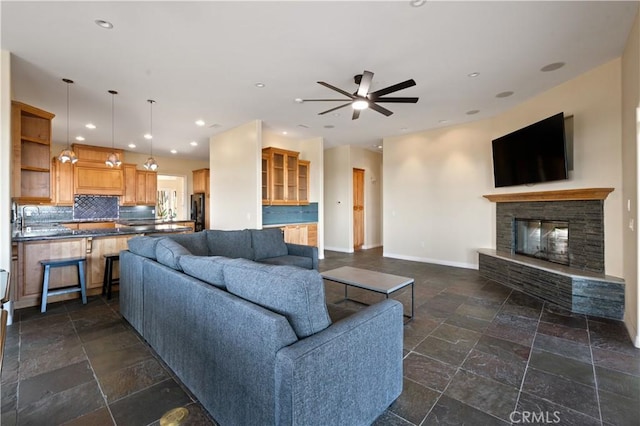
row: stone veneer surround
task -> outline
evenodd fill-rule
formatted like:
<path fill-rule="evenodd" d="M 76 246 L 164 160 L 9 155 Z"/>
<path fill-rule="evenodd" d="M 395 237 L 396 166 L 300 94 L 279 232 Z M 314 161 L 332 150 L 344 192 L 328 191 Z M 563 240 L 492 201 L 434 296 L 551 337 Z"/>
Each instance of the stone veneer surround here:
<path fill-rule="evenodd" d="M 513 253 L 515 241 L 514 234 L 515 219 L 552 220 L 569 221 L 569 266 L 578 269 L 596 272 L 604 272 L 604 200 L 576 200 L 574 201 L 517 202 L 498 203 L 496 209 L 496 249 L 500 252 Z"/>

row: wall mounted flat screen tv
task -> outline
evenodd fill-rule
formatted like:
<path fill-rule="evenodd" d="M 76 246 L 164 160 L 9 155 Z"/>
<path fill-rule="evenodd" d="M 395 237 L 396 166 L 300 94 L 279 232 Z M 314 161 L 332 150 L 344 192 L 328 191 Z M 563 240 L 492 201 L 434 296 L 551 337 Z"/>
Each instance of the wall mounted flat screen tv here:
<path fill-rule="evenodd" d="M 559 113 L 492 141 L 495 187 L 501 187 L 561 180 L 568 179 L 567 153 L 564 122 L 564 113 Z"/>

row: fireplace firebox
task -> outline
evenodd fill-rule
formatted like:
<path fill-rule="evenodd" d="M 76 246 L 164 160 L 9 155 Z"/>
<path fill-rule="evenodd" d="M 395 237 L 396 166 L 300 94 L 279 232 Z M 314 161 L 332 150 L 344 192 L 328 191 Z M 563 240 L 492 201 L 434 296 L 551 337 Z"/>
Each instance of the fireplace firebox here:
<path fill-rule="evenodd" d="M 524 255 L 565 265 L 570 265 L 569 250 L 569 221 L 551 220 L 520 219 L 516 218 L 514 227 L 515 253 Z"/>

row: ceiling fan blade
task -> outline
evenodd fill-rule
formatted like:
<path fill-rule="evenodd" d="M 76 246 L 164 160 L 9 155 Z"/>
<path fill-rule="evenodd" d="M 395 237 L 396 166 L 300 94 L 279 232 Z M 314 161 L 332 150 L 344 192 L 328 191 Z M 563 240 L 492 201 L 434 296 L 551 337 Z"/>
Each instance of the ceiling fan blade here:
<path fill-rule="evenodd" d="M 325 82 L 319 81 L 317 83 L 340 93 L 346 96 L 351 99 L 354 99 L 355 96 L 354 95 L 343 90 Z"/>
<path fill-rule="evenodd" d="M 303 99 L 300 101 L 305 102 L 325 101 L 334 102 L 341 102 L 348 101 L 345 99 Z"/>
<path fill-rule="evenodd" d="M 351 105 L 351 102 L 349 102 L 347 103 L 330 109 L 319 113 L 318 115 L 323 115 L 341 108 Z"/>
<path fill-rule="evenodd" d="M 375 98 L 375 102 L 380 103 L 380 102 L 401 103 L 417 103 L 419 99 L 418 97 L 383 97 L 381 98 Z"/>
<path fill-rule="evenodd" d="M 386 116 L 389 116 L 393 114 L 393 112 L 385 108 L 378 105 L 373 102 L 370 102 L 368 107 Z"/>
<path fill-rule="evenodd" d="M 354 109 L 353 111 L 352 120 L 355 120 L 359 118 L 360 112 L 362 110 Z"/>
<path fill-rule="evenodd" d="M 375 75 L 371 72 L 365 70 L 362 75 L 357 92 L 357 96 L 362 97 L 366 97 L 369 91 L 372 81 L 373 75 Z"/>
<path fill-rule="evenodd" d="M 369 94 L 370 99 L 378 98 L 385 95 L 390 93 L 408 88 L 416 85 L 416 82 L 412 79 L 410 79 L 405 81 L 376 91 Z"/>

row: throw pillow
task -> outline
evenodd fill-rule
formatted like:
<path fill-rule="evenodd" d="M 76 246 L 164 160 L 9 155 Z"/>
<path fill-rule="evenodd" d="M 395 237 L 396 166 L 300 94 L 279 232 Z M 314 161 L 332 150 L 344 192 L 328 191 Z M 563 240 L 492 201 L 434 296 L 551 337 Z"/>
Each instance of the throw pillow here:
<path fill-rule="evenodd" d="M 132 253 L 155 260 L 156 260 L 156 246 L 160 239 L 158 238 L 146 236 L 137 236 L 139 237 L 134 237 L 128 240 L 128 248 Z"/>
<path fill-rule="evenodd" d="M 172 239 L 164 237 L 159 240 L 156 247 L 156 257 L 158 262 L 173 269 L 182 271 L 179 261 L 180 257 L 186 255 L 191 255 L 192 253 L 187 249 Z"/>
<path fill-rule="evenodd" d="M 179 263 L 182 269 L 186 274 L 201 280 L 222 289 L 226 289 L 223 272 L 223 267 L 226 262 L 231 261 L 231 259 L 220 256 L 208 256 L 208 257 L 188 255 L 184 255 L 179 258 Z"/>
<path fill-rule="evenodd" d="M 224 280 L 229 292 L 282 315 L 286 317 L 299 338 L 304 338 L 323 330 L 331 324 L 326 305 L 323 280 L 320 274 L 314 270 L 306 270 L 295 267 L 259 264 L 241 259 L 236 259 L 225 264 L 223 268 Z"/>
<path fill-rule="evenodd" d="M 268 258 L 284 256 L 288 255 L 288 250 L 284 238 L 282 230 L 279 228 L 269 228 L 265 229 L 252 229 L 251 232 L 252 244 L 254 251 L 255 260 L 259 260 Z"/>

